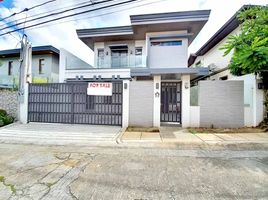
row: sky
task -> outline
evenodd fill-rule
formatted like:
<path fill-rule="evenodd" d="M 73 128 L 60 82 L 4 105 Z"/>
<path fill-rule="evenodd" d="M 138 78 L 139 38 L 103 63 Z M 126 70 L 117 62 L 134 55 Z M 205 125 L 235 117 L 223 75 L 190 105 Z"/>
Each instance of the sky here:
<path fill-rule="evenodd" d="M 64 48 L 88 63 L 93 64 L 93 53 L 83 42 L 79 40 L 76 33 L 76 29 L 87 28 L 94 28 L 126 25 L 130 25 L 129 15 L 138 14 L 169 12 L 196 10 L 210 9 L 211 13 L 208 21 L 204 27 L 189 47 L 188 54 L 196 52 L 238 9 L 245 4 L 260 5 L 268 5 L 268 0 L 183 0 L 140 0 L 139 2 L 133 3 L 123 6 L 93 12 L 54 22 L 34 28 L 28 29 L 24 32 L 28 37 L 33 46 L 46 45 L 52 45 L 58 48 Z M 1 30 L 7 26 L 14 25 L 19 22 L 24 22 L 24 20 L 29 20 L 40 16 L 44 13 L 51 11 L 56 12 L 78 5 L 82 5 L 90 0 L 56 0 L 43 6 L 31 10 L 11 17 L 5 20 L 1 20 L 3 18 L 27 8 L 46 2 L 47 0 L 5 0 L 0 3 L 0 34 L 17 27 Z M 19 42 L 22 31 L 0 36 L 0 50 L 8 49 L 19 48 Z M 78 11 L 84 11 L 89 8 L 85 8 Z M 32 22 L 25 25 L 30 25 L 37 22 Z M 56 18 L 52 16 L 46 20 Z M 72 11 L 67 14 L 72 14 L 76 11 Z M 117 2 L 121 0 L 115 0 L 112 2 Z M 23 23 L 19 26 L 23 26 Z"/>

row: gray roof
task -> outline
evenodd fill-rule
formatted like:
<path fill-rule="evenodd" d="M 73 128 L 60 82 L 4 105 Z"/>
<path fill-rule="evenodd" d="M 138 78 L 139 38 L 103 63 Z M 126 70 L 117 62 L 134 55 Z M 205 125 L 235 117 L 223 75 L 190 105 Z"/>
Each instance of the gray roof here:
<path fill-rule="evenodd" d="M 120 26 L 118 27 L 107 27 L 103 28 L 85 29 L 79 29 L 76 31 L 79 36 L 79 38 L 87 37 L 91 37 L 98 36 L 102 35 L 102 36 L 114 34 L 119 35 L 129 34 L 133 34 L 133 31 L 132 26 Z"/>
<path fill-rule="evenodd" d="M 177 20 L 186 21 L 190 21 L 200 19 L 204 20 L 208 19 L 208 18 L 210 14 L 210 10 L 197 10 L 195 11 L 186 11 L 178 12 L 160 13 L 150 14 L 136 15 L 132 15 L 130 16 L 131 22 L 132 25 L 141 24 L 153 23 L 155 22 L 157 23 L 162 22 L 179 21 Z"/>
<path fill-rule="evenodd" d="M 32 47 L 32 53 L 33 55 L 40 54 L 46 54 L 51 53 L 55 55 L 59 56 L 60 51 L 56 48 L 55 47 L 50 45 L 45 45 L 47 46 L 40 46 Z M 20 49 L 10 49 L 6 50 L 1 50 L 0 53 L 0 57 L 6 57 L 19 56 L 20 52 Z"/>
<path fill-rule="evenodd" d="M 189 46 L 194 39 L 206 23 L 208 19 L 210 14 L 210 10 L 198 10 L 196 11 L 173 12 L 167 13 L 148 14 L 142 15 L 134 15 L 130 16 L 131 22 L 131 26 L 107 27 L 102 28 L 82 29 L 77 30 L 77 34 L 80 39 L 93 50 L 95 42 L 114 41 L 127 40 L 144 40 L 146 37 L 146 32 L 157 32 L 170 31 L 187 30 L 187 36 L 189 39 Z"/>

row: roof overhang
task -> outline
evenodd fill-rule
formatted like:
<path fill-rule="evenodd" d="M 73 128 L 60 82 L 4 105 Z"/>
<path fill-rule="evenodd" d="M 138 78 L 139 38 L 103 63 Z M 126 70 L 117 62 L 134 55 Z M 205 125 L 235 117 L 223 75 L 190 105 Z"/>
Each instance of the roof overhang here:
<path fill-rule="evenodd" d="M 53 46 L 49 45 L 47 46 L 42 46 L 32 47 L 32 55 L 41 55 L 52 54 L 58 56 L 59 56 L 60 52 L 58 49 Z M 11 49 L 7 50 L 4 50 L 0 51 L 0 58 L 5 58 L 16 57 L 20 56 L 20 49 Z"/>
<path fill-rule="evenodd" d="M 135 68 L 131 69 L 131 76 L 149 76 L 158 75 L 175 74 L 186 74 L 198 76 L 204 76 L 209 74 L 209 69 L 207 68 L 187 68 L 183 67 L 185 68 L 144 68 Z"/>
<path fill-rule="evenodd" d="M 208 20 L 210 14 L 210 10 L 199 10 L 197 11 L 188 11 L 180 12 L 162 13 L 154 14 L 138 15 L 134 15 L 130 16 L 131 22 L 131 26 L 109 27 L 104 28 L 84 29 L 77 30 L 77 34 L 80 39 L 93 50 L 94 48 L 94 43 L 97 42 L 131 40 L 146 40 L 146 33 L 150 32 L 183 31 L 187 31 L 187 36 L 189 39 L 189 46 L 194 39 L 201 30 Z"/>

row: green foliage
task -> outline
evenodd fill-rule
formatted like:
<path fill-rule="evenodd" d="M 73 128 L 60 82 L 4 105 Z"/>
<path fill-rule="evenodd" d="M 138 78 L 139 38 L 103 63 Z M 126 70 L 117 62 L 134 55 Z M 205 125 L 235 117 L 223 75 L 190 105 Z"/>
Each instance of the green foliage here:
<path fill-rule="evenodd" d="M 6 111 L 1 109 L 0 110 L 0 127 L 3 126 L 10 124 L 14 122 L 14 118 L 12 116 L 8 115 Z"/>
<path fill-rule="evenodd" d="M 241 11 L 238 15 L 238 19 L 240 23 L 241 31 L 240 35 L 233 35 L 229 37 L 227 42 L 221 49 L 225 51 L 224 54 L 225 56 L 231 52 L 233 52 L 233 55 L 229 67 L 232 74 L 237 75 L 242 75 L 252 73 L 260 73 L 261 71 L 268 70 L 268 6 L 254 6 Z"/>
<path fill-rule="evenodd" d="M 6 116 L 7 114 L 7 112 L 5 110 L 1 109 L 0 110 L 0 116 Z"/>

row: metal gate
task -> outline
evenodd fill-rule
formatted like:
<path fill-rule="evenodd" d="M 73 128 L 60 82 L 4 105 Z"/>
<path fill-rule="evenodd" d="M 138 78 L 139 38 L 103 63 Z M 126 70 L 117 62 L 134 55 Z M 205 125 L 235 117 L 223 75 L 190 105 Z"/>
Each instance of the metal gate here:
<path fill-rule="evenodd" d="M 60 83 L 38 84 L 29 84 L 29 99 L 28 122 L 60 123 L 83 124 L 108 125 L 122 125 L 122 82 L 113 82 L 113 91 L 112 96 L 95 96 L 87 95 L 87 91 L 88 83 L 82 82 L 84 83 Z"/>
<path fill-rule="evenodd" d="M 177 83 L 171 82 L 162 82 L 161 85 L 161 122 L 174 122 L 181 123 L 181 83 L 175 82 Z"/>

